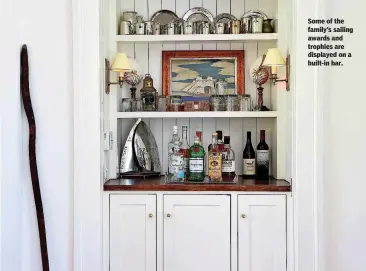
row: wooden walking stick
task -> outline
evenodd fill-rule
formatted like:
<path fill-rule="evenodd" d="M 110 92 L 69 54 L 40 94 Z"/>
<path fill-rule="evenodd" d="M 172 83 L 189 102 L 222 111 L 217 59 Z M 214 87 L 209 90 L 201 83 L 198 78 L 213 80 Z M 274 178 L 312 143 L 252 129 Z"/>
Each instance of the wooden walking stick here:
<path fill-rule="evenodd" d="M 37 216 L 38 228 L 40 245 L 43 271 L 49 271 L 49 264 L 47 248 L 47 244 L 45 224 L 43 209 L 42 199 L 40 189 L 39 181 L 36 158 L 36 124 L 33 111 L 30 94 L 29 83 L 29 72 L 28 57 L 27 46 L 23 45 L 21 49 L 21 70 L 20 79 L 21 93 L 24 109 L 28 120 L 29 128 L 29 158 L 31 178 L 34 198 Z"/>

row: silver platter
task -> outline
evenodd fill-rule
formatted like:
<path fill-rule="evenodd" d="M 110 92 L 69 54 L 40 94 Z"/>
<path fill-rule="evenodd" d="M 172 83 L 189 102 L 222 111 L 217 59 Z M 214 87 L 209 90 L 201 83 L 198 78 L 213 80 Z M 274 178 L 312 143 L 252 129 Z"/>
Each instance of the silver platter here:
<path fill-rule="evenodd" d="M 217 23 L 227 23 L 238 19 L 234 16 L 228 13 L 222 13 L 218 15 L 217 15 L 214 20 L 215 25 Z"/>
<path fill-rule="evenodd" d="M 159 10 L 153 14 L 150 20 L 151 21 L 154 23 L 158 23 L 162 25 L 166 25 L 175 21 L 178 17 L 175 13 L 169 10 Z"/>
<path fill-rule="evenodd" d="M 199 7 L 196 7 L 189 10 L 184 14 L 183 19 L 185 21 L 193 22 L 198 21 L 207 21 L 213 24 L 214 20 L 213 16 L 207 9 Z"/>
<path fill-rule="evenodd" d="M 253 17 L 262 17 L 264 20 L 268 18 L 267 17 L 266 14 L 261 11 L 257 10 L 251 10 L 247 12 L 242 16 L 242 18 Z"/>

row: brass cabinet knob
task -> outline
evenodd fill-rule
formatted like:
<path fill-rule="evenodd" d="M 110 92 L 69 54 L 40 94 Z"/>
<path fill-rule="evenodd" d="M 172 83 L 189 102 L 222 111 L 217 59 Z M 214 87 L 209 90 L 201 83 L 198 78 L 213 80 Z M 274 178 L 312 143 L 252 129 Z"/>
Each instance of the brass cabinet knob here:
<path fill-rule="evenodd" d="M 241 215 L 242 218 L 246 218 L 246 215 L 244 214 Z"/>
<path fill-rule="evenodd" d="M 153 216 L 153 214 L 151 213 L 149 213 L 149 218 L 152 218 Z"/>
<path fill-rule="evenodd" d="M 167 216 L 168 218 L 172 216 L 171 215 L 169 212 L 166 216 Z"/>

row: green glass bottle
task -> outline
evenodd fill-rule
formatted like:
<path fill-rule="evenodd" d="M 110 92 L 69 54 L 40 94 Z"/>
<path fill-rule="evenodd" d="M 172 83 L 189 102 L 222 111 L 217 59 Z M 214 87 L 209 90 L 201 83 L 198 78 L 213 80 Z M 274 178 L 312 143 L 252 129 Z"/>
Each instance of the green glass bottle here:
<path fill-rule="evenodd" d="M 190 147 L 189 154 L 189 181 L 193 181 L 198 182 L 204 181 L 205 177 L 205 169 L 204 164 L 205 152 L 204 148 L 200 145 L 199 139 L 196 135 L 194 138 L 194 144 Z"/>

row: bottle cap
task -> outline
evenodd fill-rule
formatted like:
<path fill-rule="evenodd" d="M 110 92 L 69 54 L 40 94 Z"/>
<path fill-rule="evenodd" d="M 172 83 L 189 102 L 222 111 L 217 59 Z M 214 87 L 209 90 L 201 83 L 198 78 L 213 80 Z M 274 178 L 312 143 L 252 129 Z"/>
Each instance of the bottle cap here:
<path fill-rule="evenodd" d="M 217 132 L 217 136 L 219 140 L 221 139 L 222 141 L 222 131 L 218 130 L 219 131 L 215 131 Z"/>

